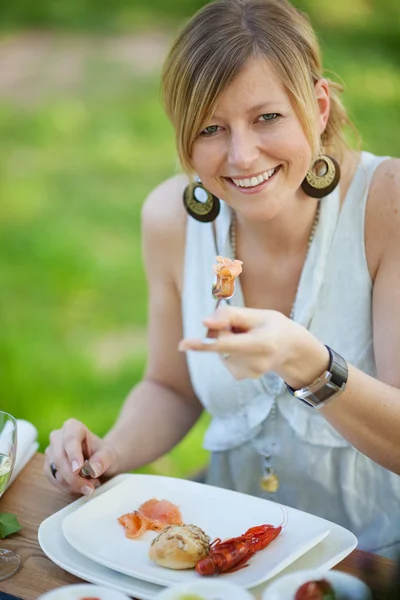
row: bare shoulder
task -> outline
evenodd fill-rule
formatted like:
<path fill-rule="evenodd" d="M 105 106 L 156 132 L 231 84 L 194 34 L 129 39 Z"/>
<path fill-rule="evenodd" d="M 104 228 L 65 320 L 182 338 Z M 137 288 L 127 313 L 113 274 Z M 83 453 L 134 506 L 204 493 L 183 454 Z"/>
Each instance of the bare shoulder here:
<path fill-rule="evenodd" d="M 400 189 L 400 159 L 396 158 L 389 158 L 381 163 L 376 170 L 371 185 L 370 194 L 371 198 L 374 196 L 379 197 L 383 200 L 389 200 L 393 201 L 397 195 L 397 200 L 400 200 L 398 196 Z"/>
<path fill-rule="evenodd" d="M 367 255 L 369 259 L 371 274 L 375 274 L 383 258 L 395 250 L 400 253 L 400 159 L 393 158 L 385 160 L 381 163 L 374 174 L 369 191 L 366 210 L 366 222 L 365 226 Z"/>
<path fill-rule="evenodd" d="M 175 233 L 185 225 L 186 219 L 186 214 L 183 208 L 183 192 L 188 183 L 188 179 L 186 175 L 181 174 L 170 178 L 164 181 L 151 191 L 147 197 L 142 208 L 142 223 L 144 227 L 150 231 L 154 229 L 159 234 L 165 232 L 166 236 Z"/>
<path fill-rule="evenodd" d="M 176 175 L 163 182 L 151 191 L 146 199 L 142 208 L 142 237 L 144 258 L 147 270 L 157 268 L 161 270 L 166 269 L 172 274 L 180 289 L 183 267 L 183 260 L 186 235 L 186 223 L 187 215 L 183 205 L 183 192 L 188 183 L 188 177 L 184 175 Z"/>

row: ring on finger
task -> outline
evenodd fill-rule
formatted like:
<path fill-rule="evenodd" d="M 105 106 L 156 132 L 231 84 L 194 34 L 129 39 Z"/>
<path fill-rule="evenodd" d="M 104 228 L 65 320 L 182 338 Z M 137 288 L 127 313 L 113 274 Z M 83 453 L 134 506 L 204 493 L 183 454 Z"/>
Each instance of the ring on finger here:
<path fill-rule="evenodd" d="M 50 465 L 50 470 L 53 477 L 53 478 L 57 479 L 56 478 L 57 469 L 54 463 L 52 462 Z"/>

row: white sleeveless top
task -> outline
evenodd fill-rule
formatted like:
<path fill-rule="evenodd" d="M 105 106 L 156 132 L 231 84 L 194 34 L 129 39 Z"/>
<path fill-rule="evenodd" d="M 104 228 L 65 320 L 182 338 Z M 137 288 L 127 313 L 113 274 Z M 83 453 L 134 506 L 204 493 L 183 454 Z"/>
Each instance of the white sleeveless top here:
<path fill-rule="evenodd" d="M 266 374 L 262 381 L 249 379 L 239 382 L 234 379 L 215 353 L 188 352 L 188 364 L 194 391 L 212 418 L 204 440 L 204 447 L 212 452 L 208 483 L 275 500 L 333 521 L 353 531 L 359 540 L 359 548 L 392 557 L 400 550 L 400 477 L 381 467 L 355 449 L 316 411 L 291 396 L 280 378 L 273 373 Z M 341 209 L 338 188 L 321 201 L 320 220 L 303 268 L 294 308 L 294 320 L 304 326 L 320 340 L 344 356 L 348 362 L 372 376 L 377 376 L 373 347 L 372 314 L 372 284 L 366 259 L 364 236 L 365 206 L 371 180 L 376 167 L 387 157 L 377 157 L 364 152 Z M 215 303 L 211 295 L 212 269 L 217 254 L 232 256 L 229 237 L 231 209 L 221 201 L 221 211 L 216 223 L 218 249 L 215 244 L 212 226 L 188 218 L 182 302 L 184 337 L 203 337 L 206 332 L 201 320 L 214 311 Z M 262 468 L 261 452 L 269 445 L 272 437 L 278 441 L 272 461 L 280 481 L 279 491 L 271 497 L 259 487 Z M 243 306 L 242 292 L 238 281 L 232 305 Z M 275 419 L 268 418 L 275 396 L 278 409 Z"/>

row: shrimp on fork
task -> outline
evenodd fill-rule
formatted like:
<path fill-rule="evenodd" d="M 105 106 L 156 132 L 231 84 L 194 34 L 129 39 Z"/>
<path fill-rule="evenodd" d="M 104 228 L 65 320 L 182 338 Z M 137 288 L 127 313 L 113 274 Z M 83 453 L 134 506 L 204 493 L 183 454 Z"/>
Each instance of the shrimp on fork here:
<path fill-rule="evenodd" d="M 239 260 L 233 260 L 229 258 L 225 258 L 217 255 L 216 260 L 218 264 L 213 265 L 213 272 L 216 276 L 216 282 L 212 287 L 212 295 L 217 301 L 215 309 L 218 308 L 222 300 L 228 300 L 233 297 L 235 290 L 235 281 L 242 271 L 242 266 L 243 262 Z M 209 328 L 206 335 L 206 339 L 218 337 L 217 336 L 216 332 Z"/>

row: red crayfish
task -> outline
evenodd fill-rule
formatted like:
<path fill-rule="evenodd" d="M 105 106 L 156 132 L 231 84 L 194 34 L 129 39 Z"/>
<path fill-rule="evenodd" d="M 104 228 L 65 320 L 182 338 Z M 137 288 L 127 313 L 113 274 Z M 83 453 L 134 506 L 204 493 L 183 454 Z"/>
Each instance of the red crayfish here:
<path fill-rule="evenodd" d="M 276 527 L 269 524 L 265 524 L 248 529 L 243 535 L 223 541 L 219 538 L 215 539 L 210 546 L 210 550 L 209 555 L 196 563 L 196 571 L 201 575 L 212 575 L 227 572 L 233 572 L 248 566 L 248 560 L 258 551 L 263 549 L 279 535 L 282 529 L 283 525 Z"/>

